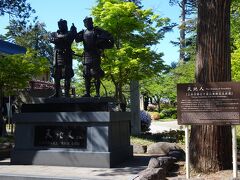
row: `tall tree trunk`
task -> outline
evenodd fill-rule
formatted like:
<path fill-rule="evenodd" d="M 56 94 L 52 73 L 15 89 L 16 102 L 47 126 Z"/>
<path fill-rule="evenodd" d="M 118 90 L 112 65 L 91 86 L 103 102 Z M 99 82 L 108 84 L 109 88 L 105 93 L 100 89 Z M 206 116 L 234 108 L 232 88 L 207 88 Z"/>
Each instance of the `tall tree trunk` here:
<path fill-rule="evenodd" d="M 185 55 L 186 39 L 186 21 L 185 23 L 186 19 L 186 1 L 188 0 L 182 0 L 180 5 L 181 11 L 181 23 L 180 27 L 181 25 L 180 32 L 180 50 L 179 61 L 180 63 L 184 63 L 185 61 Z"/>
<path fill-rule="evenodd" d="M 201 83 L 227 81 L 231 81 L 230 47 L 230 0 L 198 0 L 198 21 L 197 44 L 197 52 L 196 75 L 196 81 Z M 203 126 L 192 126 L 191 133 L 190 148 L 191 156 L 190 154 L 192 164 L 194 169 L 201 172 L 214 172 L 232 167 L 231 158 L 231 126 L 215 126 L 205 125 Z"/>
<path fill-rule="evenodd" d="M 157 100 L 156 101 L 158 105 L 158 111 L 160 114 L 161 108 L 161 97 L 157 97 Z"/>

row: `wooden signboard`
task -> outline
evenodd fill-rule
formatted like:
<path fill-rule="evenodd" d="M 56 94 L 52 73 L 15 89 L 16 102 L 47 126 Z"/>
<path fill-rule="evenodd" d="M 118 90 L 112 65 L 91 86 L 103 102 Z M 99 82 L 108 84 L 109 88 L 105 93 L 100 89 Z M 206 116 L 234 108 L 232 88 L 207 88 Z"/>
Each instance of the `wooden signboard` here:
<path fill-rule="evenodd" d="M 206 124 L 219 125 L 233 125 L 240 124 L 240 83 L 232 82 L 213 82 L 215 83 L 197 84 L 199 83 L 191 84 L 177 84 L 177 110 L 178 124 L 185 125 L 195 125 L 193 124 L 200 125 Z"/>

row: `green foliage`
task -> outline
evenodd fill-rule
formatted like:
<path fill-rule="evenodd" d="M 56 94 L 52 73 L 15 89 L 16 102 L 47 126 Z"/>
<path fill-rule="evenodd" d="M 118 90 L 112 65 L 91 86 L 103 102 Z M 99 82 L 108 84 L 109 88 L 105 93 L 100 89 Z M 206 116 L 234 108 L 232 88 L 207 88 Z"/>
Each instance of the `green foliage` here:
<path fill-rule="evenodd" d="M 141 81 L 141 91 L 143 94 L 147 94 L 148 96 L 160 99 L 163 98 L 168 99 L 172 102 L 176 101 L 177 84 L 180 83 L 193 83 L 195 80 L 194 76 L 195 72 L 195 63 L 194 61 L 190 61 L 182 64 L 178 64 L 176 68 L 172 69 L 167 73 L 161 75 L 161 76 L 157 75 L 149 79 Z"/>
<path fill-rule="evenodd" d="M 100 83 L 102 83 L 101 86 L 102 88 L 100 90 L 100 94 L 105 95 L 112 97 L 114 96 L 115 88 L 113 82 L 108 80 L 104 80 Z"/>
<path fill-rule="evenodd" d="M 160 118 L 163 119 L 170 119 L 168 118 L 176 119 L 177 109 L 175 108 L 171 108 L 167 109 L 163 109 L 160 113 Z"/>
<path fill-rule="evenodd" d="M 7 143 L 14 143 L 14 138 L 15 137 L 11 136 L 7 135 L 9 136 L 0 137 L 0 144 Z"/>
<path fill-rule="evenodd" d="M 40 57 L 44 57 L 48 58 L 49 61 L 53 59 L 53 49 L 51 45 L 49 40 L 50 32 L 48 32 L 45 28 L 45 24 L 43 23 L 37 22 L 33 22 L 28 25 L 21 22 L 17 20 L 11 20 L 9 24 L 6 29 L 9 31 L 5 34 L 5 38 L 12 41 L 17 44 L 29 49 L 32 49 L 37 50 L 37 55 Z"/>
<path fill-rule="evenodd" d="M 132 144 L 138 145 L 147 146 L 156 142 L 158 142 L 150 138 L 146 138 L 142 136 L 131 136 L 130 139 L 131 144 L 134 145 Z"/>
<path fill-rule="evenodd" d="M 183 64 L 179 64 L 177 67 L 177 68 L 171 70 L 165 77 L 163 85 L 164 85 L 166 94 L 168 91 L 169 93 L 169 99 L 172 101 L 176 101 L 176 93 L 177 87 L 176 87 L 178 83 L 193 83 L 195 80 L 195 61 L 190 61 Z"/>
<path fill-rule="evenodd" d="M 142 6 L 141 0 L 124 0 L 122 1 L 128 2 L 132 2 L 136 4 L 140 9 Z"/>
<path fill-rule="evenodd" d="M 237 148 L 240 149 L 240 126 L 239 125 L 237 126 L 236 127 L 237 141 Z"/>
<path fill-rule="evenodd" d="M 1 55 L 0 59 L 0 87 L 3 88 L 4 92 L 11 93 L 19 89 L 22 89 L 26 87 L 29 80 L 31 80 L 33 77 L 38 75 L 44 72 L 48 71 L 48 66 L 49 66 L 48 62 L 45 58 L 41 58 L 36 56 L 36 52 L 32 51 L 26 51 L 28 52 L 24 55 Z"/>
<path fill-rule="evenodd" d="M 102 66 L 106 74 L 105 78 L 112 81 L 115 87 L 115 96 L 120 102 L 124 101 L 122 91 L 124 86 L 129 83 L 130 80 L 138 80 L 150 77 L 151 76 L 162 71 L 165 67 L 161 58 L 162 54 L 152 51 L 150 47 L 158 43 L 163 38 L 165 33 L 171 28 L 170 20 L 167 18 L 163 18 L 156 14 L 150 9 L 145 10 L 141 9 L 132 2 L 123 2 L 119 0 L 101 0 L 96 7 L 93 8 L 92 13 L 94 17 L 96 25 L 112 33 L 115 40 L 115 48 L 105 51 L 105 55 L 102 61 Z"/>
<path fill-rule="evenodd" d="M 145 145 L 149 145 L 153 143 L 160 142 L 182 142 L 184 139 L 184 131 L 179 130 L 175 131 L 176 130 L 172 130 L 168 132 L 164 132 L 155 134 L 143 134 L 136 136 L 131 136 L 130 138 L 131 144 Z"/>
<path fill-rule="evenodd" d="M 240 1 L 238 0 L 234 0 L 232 1 L 231 10 L 231 37 L 232 51 L 231 55 L 232 75 L 232 79 L 236 81 L 239 81 L 240 79 Z"/>

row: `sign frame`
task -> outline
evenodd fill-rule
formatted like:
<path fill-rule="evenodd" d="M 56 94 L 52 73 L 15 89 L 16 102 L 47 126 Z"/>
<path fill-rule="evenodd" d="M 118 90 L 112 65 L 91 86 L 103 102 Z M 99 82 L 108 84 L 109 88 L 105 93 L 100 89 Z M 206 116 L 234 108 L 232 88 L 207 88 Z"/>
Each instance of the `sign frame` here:
<path fill-rule="evenodd" d="M 177 102 L 178 103 L 177 110 L 178 124 L 183 125 L 235 125 L 240 124 L 240 83 L 234 82 L 214 82 L 210 83 L 206 83 L 202 84 L 198 83 L 177 84 Z"/>

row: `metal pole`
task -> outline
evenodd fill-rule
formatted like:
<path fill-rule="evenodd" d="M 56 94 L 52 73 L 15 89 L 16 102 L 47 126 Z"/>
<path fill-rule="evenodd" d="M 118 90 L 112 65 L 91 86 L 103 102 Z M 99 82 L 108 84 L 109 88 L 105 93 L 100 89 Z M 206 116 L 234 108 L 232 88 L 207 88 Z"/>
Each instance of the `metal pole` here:
<path fill-rule="evenodd" d="M 186 179 L 189 179 L 190 177 L 190 162 L 189 147 L 189 127 L 187 124 L 185 127 L 185 144 L 186 158 Z"/>
<path fill-rule="evenodd" d="M 231 126 L 232 130 L 232 150 L 233 158 L 232 156 L 233 160 L 233 178 L 237 178 L 238 175 L 237 170 L 238 172 L 237 165 L 237 145 L 236 130 L 236 126 L 234 125 Z"/>

